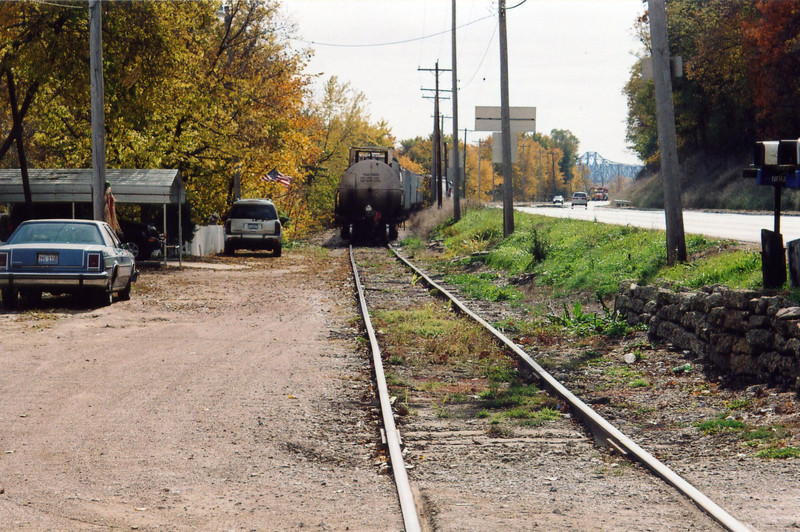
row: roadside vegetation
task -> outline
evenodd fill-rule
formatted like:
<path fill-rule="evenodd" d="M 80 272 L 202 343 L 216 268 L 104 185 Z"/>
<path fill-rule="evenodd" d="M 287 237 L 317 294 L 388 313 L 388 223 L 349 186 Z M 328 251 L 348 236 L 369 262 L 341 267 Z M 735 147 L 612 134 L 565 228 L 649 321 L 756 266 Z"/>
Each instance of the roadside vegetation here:
<path fill-rule="evenodd" d="M 515 233 L 504 240 L 502 234 L 502 212 L 497 209 L 478 209 L 467 212 L 458 223 L 441 225 L 433 237 L 443 240 L 445 256 L 462 266 L 481 261 L 489 268 L 510 275 L 528 274 L 536 285 L 550 287 L 558 294 L 577 292 L 589 293 L 601 299 L 615 295 L 621 281 L 629 280 L 641 284 L 657 283 L 694 288 L 712 284 L 725 284 L 732 288 L 758 289 L 762 286 L 759 254 L 731 241 L 711 239 L 698 235 L 687 235 L 687 249 L 690 255 L 689 262 L 671 267 L 666 266 L 665 235 L 660 231 L 515 213 Z"/>
<path fill-rule="evenodd" d="M 742 244 L 688 234 L 689 262 L 671 267 L 666 266 L 665 234 L 658 231 L 515 213 L 516 232 L 505 240 L 502 235 L 502 211 L 471 206 L 458 223 L 443 218 L 441 210 L 430 214 L 440 220 L 425 241 L 416 236 L 401 243 L 405 250 L 437 272 L 444 283 L 455 287 L 468 299 L 491 302 L 491 308 L 502 309 L 493 324 L 525 349 L 547 370 L 562 377 L 584 400 L 606 411 L 615 419 L 625 419 L 633 432 L 658 425 L 677 432 L 693 427 L 699 438 L 734 442 L 744 453 L 764 459 L 800 457 L 796 425 L 783 425 L 758 413 L 768 408 L 767 395 L 748 394 L 744 389 L 728 388 L 702 374 L 702 362 L 647 340 L 641 327 L 632 327 L 614 311 L 611 302 L 623 281 L 693 289 L 715 284 L 744 289 L 762 289 L 760 253 Z M 494 437 L 515 437 L 515 428 L 540 424 L 559 416 L 559 406 L 515 370 L 484 373 L 478 406 L 464 415 L 488 420 L 487 432 Z M 442 400 L 439 411 L 452 414 L 458 397 L 451 394 Z M 790 413 L 792 401 L 787 399 L 778 409 Z"/>

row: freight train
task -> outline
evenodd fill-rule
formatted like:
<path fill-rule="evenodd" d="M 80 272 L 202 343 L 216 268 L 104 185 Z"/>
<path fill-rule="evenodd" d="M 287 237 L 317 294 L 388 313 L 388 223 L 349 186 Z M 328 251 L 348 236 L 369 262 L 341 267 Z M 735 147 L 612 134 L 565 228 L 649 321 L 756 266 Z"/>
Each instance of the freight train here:
<path fill-rule="evenodd" d="M 396 239 L 398 235 L 398 225 L 408 217 L 410 213 L 422 206 L 423 200 L 422 187 L 425 178 L 402 167 L 395 157 L 394 148 L 378 147 L 350 147 L 349 166 L 342 176 L 337 193 L 335 209 L 335 222 L 343 239 L 357 242 L 378 240 L 383 241 Z"/>

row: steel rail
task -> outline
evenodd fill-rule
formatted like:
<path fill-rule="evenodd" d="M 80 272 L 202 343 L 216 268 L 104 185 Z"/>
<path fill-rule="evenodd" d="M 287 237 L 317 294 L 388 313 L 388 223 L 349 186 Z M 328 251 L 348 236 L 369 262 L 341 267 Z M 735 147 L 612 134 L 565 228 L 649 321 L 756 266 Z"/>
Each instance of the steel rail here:
<path fill-rule="evenodd" d="M 735 532 L 748 532 L 752 530 L 739 521 L 688 482 L 634 442 L 571 392 L 537 363 L 519 346 L 494 327 L 472 311 L 450 292 L 438 284 L 404 257 L 394 247 L 388 246 L 395 257 L 403 263 L 430 286 L 446 296 L 462 312 L 484 327 L 498 340 L 511 350 L 531 368 L 545 384 L 547 388 L 569 404 L 573 412 L 579 415 L 592 431 L 596 438 L 604 438 L 606 442 L 626 456 L 633 456 L 663 480 L 670 484 L 726 529 Z"/>
<path fill-rule="evenodd" d="M 384 428 L 390 457 L 390 461 L 397 490 L 406 532 L 418 532 L 422 530 L 402 454 L 399 432 L 396 427 L 385 377 L 379 345 L 370 318 L 363 289 L 355 260 L 352 246 L 349 246 L 350 260 L 356 287 L 360 310 L 369 338 Z"/>

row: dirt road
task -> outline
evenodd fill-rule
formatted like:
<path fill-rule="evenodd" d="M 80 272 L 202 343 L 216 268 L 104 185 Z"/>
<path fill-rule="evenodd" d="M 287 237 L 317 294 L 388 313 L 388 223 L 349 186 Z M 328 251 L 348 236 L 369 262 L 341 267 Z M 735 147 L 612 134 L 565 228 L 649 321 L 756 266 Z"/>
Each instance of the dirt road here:
<path fill-rule="evenodd" d="M 346 262 L 329 258 L 330 250 L 294 250 L 277 259 L 258 253 L 202 268 L 194 267 L 144 270 L 130 300 L 99 309 L 78 308 L 65 299 L 45 301 L 41 307 L 10 313 L 0 308 L 0 521 L 2 529 L 275 530 L 400 530 L 402 525 L 391 477 L 379 473 L 368 361 L 353 351 L 354 311 Z"/>

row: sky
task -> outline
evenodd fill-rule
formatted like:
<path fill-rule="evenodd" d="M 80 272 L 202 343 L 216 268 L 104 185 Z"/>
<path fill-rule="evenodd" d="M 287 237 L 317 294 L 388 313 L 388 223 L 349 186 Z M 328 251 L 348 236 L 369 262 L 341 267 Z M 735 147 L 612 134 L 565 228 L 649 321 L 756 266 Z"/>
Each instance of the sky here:
<path fill-rule="evenodd" d="M 626 147 L 627 102 L 622 90 L 643 48 L 634 35 L 633 25 L 647 6 L 640 0 L 506 0 L 507 9 L 507 31 L 510 106 L 536 107 L 536 132 L 548 135 L 552 129 L 569 129 L 580 141 L 579 153 L 596 152 L 613 162 L 641 164 L 636 155 Z M 326 81 L 334 75 L 366 95 L 371 120 L 386 119 L 397 141 L 431 134 L 433 126 L 433 100 L 424 98 L 433 94 L 421 88 L 435 88 L 435 73 L 418 69 L 451 68 L 451 0 L 283 0 L 283 14 L 297 26 L 293 47 L 314 49 L 306 73 L 318 75 L 314 84 L 317 95 Z M 492 133 L 475 130 L 475 106 L 500 106 L 500 62 L 497 2 L 490 0 L 457 0 L 457 57 L 459 138 L 463 139 L 465 127 L 469 144 Z M 448 71 L 440 73 L 440 89 L 452 89 L 452 74 Z M 452 117 L 452 100 L 441 101 L 443 113 Z M 452 122 L 446 118 L 444 128 L 448 134 L 452 133 Z"/>

